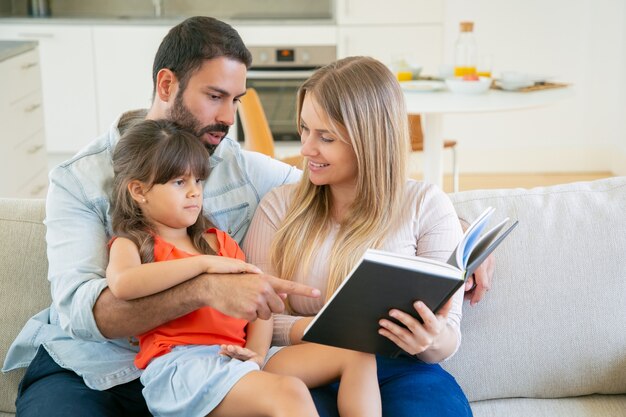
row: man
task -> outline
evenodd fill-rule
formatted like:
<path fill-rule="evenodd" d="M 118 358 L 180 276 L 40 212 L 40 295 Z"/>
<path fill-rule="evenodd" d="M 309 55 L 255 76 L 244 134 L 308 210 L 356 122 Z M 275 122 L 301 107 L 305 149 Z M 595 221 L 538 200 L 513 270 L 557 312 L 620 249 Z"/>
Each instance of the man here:
<path fill-rule="evenodd" d="M 141 394 L 140 373 L 132 364 L 136 349 L 132 337 L 208 304 L 227 314 L 249 320 L 264 319 L 284 308 L 279 294 L 319 295 L 316 290 L 264 275 L 203 275 L 157 295 L 131 301 L 117 300 L 106 287 L 107 243 L 112 234 L 109 212 L 109 201 L 113 175 L 111 155 L 120 136 L 135 120 L 167 118 L 194 132 L 213 154 L 210 159 L 211 173 L 204 188 L 204 213 L 216 225 L 241 243 L 260 198 L 273 187 L 298 180 L 300 172 L 286 165 L 259 154 L 241 151 L 235 142 L 225 137 L 229 127 L 233 124 L 238 101 L 245 93 L 246 72 L 251 63 L 251 56 L 236 31 L 227 24 L 208 17 L 193 17 L 172 28 L 159 47 L 153 66 L 154 99 L 150 110 L 124 113 L 108 131 L 69 160 L 51 171 L 46 215 L 49 273 L 53 301 L 52 306 L 30 319 L 8 352 L 3 370 L 29 366 L 20 386 L 16 405 L 21 417 L 84 415 L 95 416 L 150 415 Z"/>
<path fill-rule="evenodd" d="M 236 31 L 226 24 L 210 18 L 199 17 L 189 19 L 173 28 L 163 41 L 156 55 L 153 69 L 154 101 L 148 112 L 132 112 L 122 115 L 109 131 L 51 172 L 46 214 L 49 272 L 53 301 L 52 306 L 29 320 L 8 353 L 4 369 L 30 365 L 22 382 L 16 403 L 18 415 L 81 415 L 98 416 L 149 415 L 142 397 L 138 371 L 131 362 L 137 350 L 127 337 L 141 333 L 207 304 L 227 314 L 246 319 L 269 318 L 272 312 L 282 311 L 283 305 L 279 293 L 315 295 L 313 289 L 264 275 L 204 275 L 163 293 L 131 302 L 118 301 L 106 287 L 104 275 L 107 264 L 107 243 L 111 236 L 109 201 L 113 173 L 111 155 L 121 133 L 136 120 L 146 117 L 151 119 L 168 118 L 194 132 L 213 154 L 210 161 L 212 171 L 204 192 L 205 213 L 215 224 L 241 242 L 260 198 L 273 187 L 297 180 L 300 174 L 297 170 L 260 154 L 242 153 L 237 144 L 228 138 L 219 146 L 233 122 L 238 101 L 246 90 L 246 71 L 251 62 L 251 56 Z"/>

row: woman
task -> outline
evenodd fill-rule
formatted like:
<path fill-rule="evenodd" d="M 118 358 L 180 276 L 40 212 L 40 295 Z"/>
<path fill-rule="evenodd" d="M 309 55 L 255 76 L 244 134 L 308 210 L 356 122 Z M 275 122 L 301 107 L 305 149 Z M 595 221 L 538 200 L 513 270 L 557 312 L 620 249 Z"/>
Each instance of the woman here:
<path fill-rule="evenodd" d="M 402 92 L 393 74 L 381 63 L 371 58 L 352 57 L 340 60 L 319 70 L 298 91 L 298 124 L 302 142 L 301 154 L 307 159 L 301 183 L 281 187 L 266 195 L 256 212 L 244 244 L 249 261 L 268 273 L 323 289 L 322 299 L 308 300 L 301 297 L 289 297 L 288 302 L 292 314 L 275 316 L 274 345 L 299 345 L 304 329 L 368 247 L 446 261 L 462 234 L 458 219 L 449 198 L 435 186 L 407 179 L 406 169 L 409 139 L 406 111 Z M 392 309 L 389 314 L 407 327 L 397 326 L 391 319 L 381 319 L 379 333 L 396 343 L 406 354 L 396 358 L 377 357 L 378 376 L 384 416 L 471 416 L 468 401 L 454 379 L 437 364 L 453 355 L 460 344 L 460 325 L 463 288 L 436 315 L 418 301 L 414 307 L 424 321 L 424 325 L 404 312 Z M 330 409 L 321 411 L 322 415 L 337 415 Z"/>
<path fill-rule="evenodd" d="M 343 417 L 381 417 L 379 388 L 376 382 L 376 361 L 373 355 L 315 344 L 287 347 L 284 354 L 265 360 L 272 336 L 272 320 L 247 321 L 226 315 L 213 308 L 205 306 L 139 335 L 139 350 L 134 364 L 143 371 L 141 378 L 144 397 L 151 413 L 156 416 L 309 416 L 318 416 L 308 388 L 321 386 L 337 379 L 341 381 L 337 403 Z M 259 269 L 244 262 L 245 257 L 238 245 L 227 233 L 217 229 L 202 214 L 203 183 L 209 174 L 207 150 L 195 136 L 171 122 L 163 120 L 146 120 L 136 124 L 122 136 L 113 154 L 114 190 L 112 204 L 112 225 L 116 236 L 111 242 L 106 278 L 110 289 L 116 297 L 129 300 L 156 294 L 204 273 L 261 273 Z"/>

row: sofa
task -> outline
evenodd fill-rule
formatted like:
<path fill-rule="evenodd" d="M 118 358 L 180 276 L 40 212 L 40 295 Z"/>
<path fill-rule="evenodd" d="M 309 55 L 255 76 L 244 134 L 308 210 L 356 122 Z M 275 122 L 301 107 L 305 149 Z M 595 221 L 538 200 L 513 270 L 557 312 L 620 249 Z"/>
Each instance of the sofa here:
<path fill-rule="evenodd" d="M 461 218 L 472 220 L 487 206 L 495 207 L 494 219 L 500 219 L 506 216 L 519 220 L 520 225 L 496 251 L 496 272 L 491 290 L 483 301 L 475 306 L 464 305 L 463 340 L 459 352 L 444 365 L 456 378 L 468 396 L 475 416 L 568 416 L 626 416 L 626 176 L 609 179 L 530 189 L 480 190 L 450 194 Z M 40 200 L 6 200 L 0 200 L 0 315 L 2 322 L 0 337 L 0 354 L 4 357 L 10 344 L 27 319 L 50 303 L 44 235 L 44 202 Z M 23 374 L 21 370 L 2 375 L 0 381 L 0 416 L 13 415 L 17 386 Z"/>

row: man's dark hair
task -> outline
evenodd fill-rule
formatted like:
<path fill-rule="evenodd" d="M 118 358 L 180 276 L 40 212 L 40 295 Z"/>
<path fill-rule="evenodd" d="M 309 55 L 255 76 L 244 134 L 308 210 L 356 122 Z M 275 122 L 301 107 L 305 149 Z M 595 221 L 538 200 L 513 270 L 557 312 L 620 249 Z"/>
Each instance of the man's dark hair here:
<path fill-rule="evenodd" d="M 180 84 L 181 92 L 185 89 L 189 79 L 193 73 L 201 67 L 204 61 L 220 57 L 225 57 L 236 60 L 244 64 L 249 68 L 252 61 L 251 55 L 236 30 L 229 25 L 212 17 L 196 16 L 187 19 L 171 29 L 161 43 L 155 57 L 153 67 L 153 95 L 156 91 L 157 74 L 160 70 L 166 68 L 171 70 L 177 78 Z"/>

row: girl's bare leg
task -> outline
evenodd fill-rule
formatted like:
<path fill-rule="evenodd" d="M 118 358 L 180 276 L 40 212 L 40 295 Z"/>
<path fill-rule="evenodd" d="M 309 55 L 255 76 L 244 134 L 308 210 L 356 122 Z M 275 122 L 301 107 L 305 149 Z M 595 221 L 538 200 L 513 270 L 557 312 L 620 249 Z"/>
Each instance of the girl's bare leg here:
<path fill-rule="evenodd" d="M 375 356 L 368 354 L 310 343 L 284 347 L 269 360 L 263 370 L 282 375 L 290 375 L 301 379 L 310 388 L 318 387 L 340 379 L 338 398 L 338 409 L 342 417 L 378 417 L 382 415 L 382 411 Z"/>
<path fill-rule="evenodd" d="M 217 407 L 210 413 L 208 417 L 247 416 L 270 417 L 291 417 L 295 416 L 312 417 L 319 417 L 309 391 L 303 382 L 295 377 L 274 374 L 261 371 L 247 373 L 240 381 L 238 381 Z"/>

